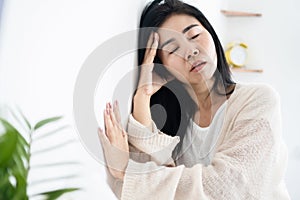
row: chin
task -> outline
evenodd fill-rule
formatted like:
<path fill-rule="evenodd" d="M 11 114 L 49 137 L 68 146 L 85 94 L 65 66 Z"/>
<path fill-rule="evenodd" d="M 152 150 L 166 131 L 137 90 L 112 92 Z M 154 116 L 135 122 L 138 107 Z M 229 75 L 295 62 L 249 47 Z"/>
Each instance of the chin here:
<path fill-rule="evenodd" d="M 202 77 L 201 78 L 197 78 L 197 79 L 194 78 L 189 81 L 190 86 L 191 85 L 195 85 L 200 83 L 204 83 L 205 81 Z"/>

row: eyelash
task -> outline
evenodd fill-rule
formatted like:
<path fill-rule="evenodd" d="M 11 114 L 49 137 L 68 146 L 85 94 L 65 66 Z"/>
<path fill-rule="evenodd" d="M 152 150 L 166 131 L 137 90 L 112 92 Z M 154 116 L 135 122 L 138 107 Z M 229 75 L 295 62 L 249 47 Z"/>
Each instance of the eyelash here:
<path fill-rule="evenodd" d="M 196 34 L 196 35 L 190 38 L 190 39 L 194 39 L 198 37 L 200 34 Z"/>
<path fill-rule="evenodd" d="M 169 54 L 173 54 L 178 48 L 179 50 L 179 47 L 176 47 L 174 50 L 169 53 Z"/>
<path fill-rule="evenodd" d="M 175 51 L 179 49 L 179 47 L 176 47 L 174 50 L 169 53 L 169 54 L 173 54 Z M 198 37 L 200 34 L 196 34 L 196 35 L 190 38 L 190 39 L 194 39 Z"/>

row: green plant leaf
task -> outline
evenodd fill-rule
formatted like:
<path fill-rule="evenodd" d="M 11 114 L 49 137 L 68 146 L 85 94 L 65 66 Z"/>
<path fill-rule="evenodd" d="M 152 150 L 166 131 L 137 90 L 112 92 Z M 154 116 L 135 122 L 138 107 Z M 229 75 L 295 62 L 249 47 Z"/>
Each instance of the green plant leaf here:
<path fill-rule="evenodd" d="M 24 200 L 28 199 L 27 194 L 27 190 L 26 192 L 27 186 L 26 178 L 25 178 L 20 174 L 18 173 L 20 172 L 13 172 L 13 173 L 15 177 L 17 182 L 16 183 L 16 190 L 15 192 L 12 200 L 17 200 L 24 199 Z"/>
<path fill-rule="evenodd" d="M 23 156 L 23 158 L 25 158 L 27 162 L 29 162 L 30 156 L 30 144 L 25 140 L 21 134 L 18 135 L 17 147 L 16 149 L 18 153 L 19 154 Z"/>
<path fill-rule="evenodd" d="M 46 119 L 43 120 L 39 122 L 34 126 L 34 130 L 36 130 L 43 126 L 47 124 L 58 120 L 62 118 L 62 116 L 57 116 L 59 117 L 54 117 Z"/>
<path fill-rule="evenodd" d="M 22 144 L 18 143 L 17 143 L 16 147 L 16 151 L 17 155 L 25 159 L 28 164 L 30 157 L 29 152 L 26 146 L 25 148 Z"/>
<path fill-rule="evenodd" d="M 26 167 L 22 159 L 22 155 L 21 157 L 18 153 L 15 153 L 13 156 L 14 165 L 12 166 L 12 170 L 13 174 L 18 174 L 24 178 L 25 179 L 26 179 L 28 172 Z"/>
<path fill-rule="evenodd" d="M 10 160 L 15 150 L 17 143 L 18 132 L 10 123 L 5 120 L 1 118 L 0 117 L 0 122 L 3 126 L 5 130 L 5 132 L 4 134 L 0 136 L 0 167 L 5 166 L 8 161 Z"/>
<path fill-rule="evenodd" d="M 29 147 L 29 144 L 24 137 L 20 134 L 19 134 L 18 138 L 18 142 L 24 146 Z"/>
<path fill-rule="evenodd" d="M 28 171 L 33 168 L 28 166 L 30 166 L 31 155 L 36 155 L 36 153 L 42 153 L 65 146 L 70 143 L 75 142 L 75 140 L 59 140 L 60 143 L 52 146 L 49 144 L 45 146 L 46 148 L 41 150 L 38 152 L 32 152 L 31 149 L 32 142 L 35 142 L 34 132 L 38 129 L 52 122 L 54 122 L 62 118 L 61 116 L 45 119 L 38 122 L 35 126 L 31 126 L 29 122 L 22 112 L 18 109 L 19 112 L 14 112 L 10 110 L 14 121 L 22 131 L 23 136 L 14 126 L 4 119 L 0 118 L 0 125 L 2 124 L 4 128 L 4 134 L 0 136 L 0 200 L 28 200 L 27 191 L 28 184 L 34 185 L 35 184 L 48 183 L 51 181 L 56 181 L 62 179 L 72 179 L 78 176 L 78 174 L 65 175 L 60 177 L 53 177 L 45 180 L 45 179 L 27 183 Z M 40 194 L 48 200 L 53 200 L 68 192 L 79 190 L 79 188 L 64 188 L 45 192 Z M 52 166 L 80 164 L 76 162 L 66 162 L 46 163 L 36 167 L 52 167 Z M 42 134 L 37 137 L 37 139 L 44 138 L 62 130 L 66 127 L 63 126 L 50 132 L 48 132 L 46 136 Z M 28 138 L 23 134 L 23 133 L 28 134 Z"/>
<path fill-rule="evenodd" d="M 58 198 L 62 195 L 66 193 L 76 191 L 80 189 L 78 188 L 66 188 L 64 189 L 60 189 L 52 191 L 46 192 L 39 194 L 40 195 L 41 195 L 45 196 L 46 199 L 44 200 L 54 200 Z"/>
<path fill-rule="evenodd" d="M 0 117 L 0 122 L 3 126 L 6 132 L 14 132 L 18 134 L 19 134 L 19 133 L 16 128 L 12 125 L 6 120 Z"/>
<path fill-rule="evenodd" d="M 5 184 L 6 186 L 9 182 L 9 174 L 7 173 L 5 173 L 1 175 L 0 178 L 0 190 L 1 192 L 1 188 L 5 188 Z M 3 170 L 1 167 L 1 172 Z M 0 195 L 1 197 L 1 193 Z"/>
<path fill-rule="evenodd" d="M 4 185 L 1 187 L 0 188 L 0 199 L 3 200 L 11 199 L 11 196 L 12 198 L 15 191 L 15 189 L 13 185 L 8 181 L 6 181 Z"/>

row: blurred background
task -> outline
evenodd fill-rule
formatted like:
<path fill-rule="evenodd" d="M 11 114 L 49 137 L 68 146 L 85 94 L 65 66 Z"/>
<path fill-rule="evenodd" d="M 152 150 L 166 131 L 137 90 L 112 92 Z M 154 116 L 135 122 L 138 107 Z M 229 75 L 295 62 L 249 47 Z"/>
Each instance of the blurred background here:
<path fill-rule="evenodd" d="M 68 186 L 78 186 L 84 189 L 65 195 L 60 199 L 116 199 L 105 182 L 106 177 L 104 167 L 93 159 L 80 142 L 80 138 L 75 130 L 73 118 L 73 91 L 77 75 L 82 65 L 91 52 L 105 41 L 118 34 L 138 28 L 140 12 L 149 0 L 118 0 L 110 1 L 88 0 L 84 1 L 74 0 L 29 0 L 25 1 L 17 0 L 0 0 L 0 106 L 9 105 L 18 105 L 32 123 L 51 116 L 64 115 L 63 122 L 72 126 L 53 140 L 46 140 L 46 143 L 68 139 L 74 141 L 54 150 L 47 157 L 35 158 L 37 163 L 42 160 L 55 161 L 59 159 L 71 159 L 81 163 L 79 167 L 62 167 L 61 171 L 76 173 L 77 177 L 62 179 L 58 182 L 49 182 L 44 185 L 38 184 L 31 188 L 32 192 L 59 185 Z M 298 188 L 300 184 L 300 132 L 298 126 L 300 103 L 299 75 L 300 71 L 298 58 L 300 28 L 299 24 L 300 20 L 300 2 L 295 0 L 242 0 L 213 0 L 209 1 L 201 0 L 187 0 L 186 2 L 198 7 L 207 17 L 215 29 L 225 48 L 229 42 L 245 42 L 248 46 L 248 56 L 246 64 L 247 69 L 262 69 L 263 73 L 249 72 L 233 72 L 235 80 L 242 82 L 263 82 L 271 84 L 280 94 L 282 107 L 283 137 L 288 147 L 289 153 L 289 158 L 286 176 L 286 183 L 292 199 L 300 199 L 300 192 Z M 233 16 L 224 15 L 221 10 L 261 13 L 261 17 Z M 30 175 L 32 182 L 47 175 L 51 177 L 55 175 L 55 171 L 50 170 Z M 127 59 L 122 66 L 132 68 L 135 63 L 134 59 Z M 0 114 L 6 116 L 6 112 L 2 110 Z M 37 148 L 42 148 L 44 144 L 40 144 Z"/>

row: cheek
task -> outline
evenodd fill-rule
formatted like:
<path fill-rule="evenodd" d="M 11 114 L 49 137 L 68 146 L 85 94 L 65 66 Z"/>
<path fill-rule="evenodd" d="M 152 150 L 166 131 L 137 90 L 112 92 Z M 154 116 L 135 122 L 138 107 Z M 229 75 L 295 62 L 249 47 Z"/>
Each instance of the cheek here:
<path fill-rule="evenodd" d="M 182 59 L 180 57 L 176 56 L 170 56 L 169 58 L 164 61 L 166 62 L 163 62 L 164 65 L 168 71 L 172 73 L 172 74 L 177 72 L 178 73 L 183 73 L 184 63 Z"/>
<path fill-rule="evenodd" d="M 214 59 L 214 65 L 217 66 L 218 58 L 217 59 L 217 54 L 215 52 Z"/>
<path fill-rule="evenodd" d="M 185 67 L 183 62 L 180 58 L 176 56 L 172 56 L 172 58 L 166 60 L 162 60 L 163 64 L 168 71 L 177 79 L 182 82 L 187 82 L 186 80 L 187 78 L 185 73 L 184 68 Z"/>
<path fill-rule="evenodd" d="M 215 55 L 213 62 L 210 64 L 209 65 L 207 69 L 207 70 L 204 71 L 204 75 L 205 79 L 211 79 L 216 71 L 217 69 L 217 56 Z"/>
<path fill-rule="evenodd" d="M 208 32 L 204 34 L 202 38 L 198 41 L 199 47 L 200 45 L 200 50 L 202 49 L 203 52 L 206 57 L 208 57 L 211 63 L 214 63 L 216 55 L 216 51 L 213 39 Z"/>
<path fill-rule="evenodd" d="M 161 56 L 161 60 L 166 69 L 169 71 L 173 68 L 174 68 L 174 67 L 176 63 L 175 59 L 173 57 L 175 56 L 163 55 Z"/>
<path fill-rule="evenodd" d="M 208 40 L 208 54 L 212 60 L 212 62 L 216 64 L 215 61 L 216 63 L 217 59 L 216 51 L 213 39 L 211 38 L 209 42 Z"/>
<path fill-rule="evenodd" d="M 214 64 L 217 65 L 217 56 L 214 45 L 211 49 L 212 49 L 211 56 L 211 58 Z"/>
<path fill-rule="evenodd" d="M 210 56 L 211 60 L 212 63 L 215 68 L 217 67 L 217 65 L 218 59 L 217 54 L 215 50 L 215 49 L 214 45 L 211 49 L 212 49 Z"/>

